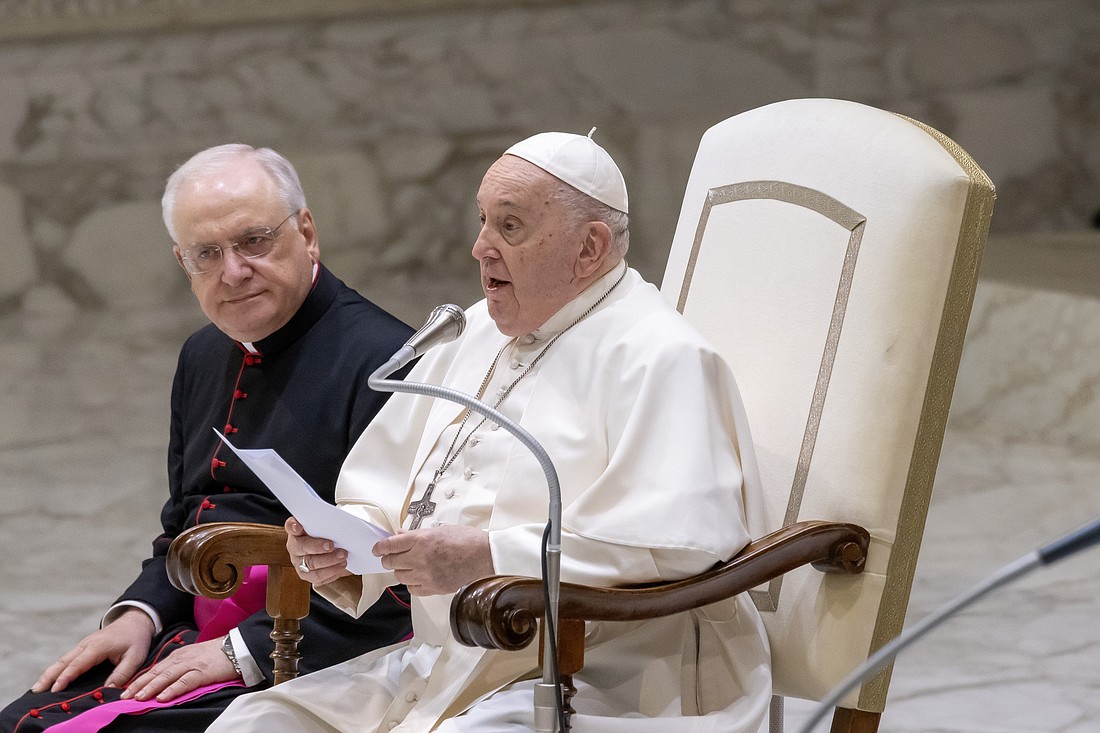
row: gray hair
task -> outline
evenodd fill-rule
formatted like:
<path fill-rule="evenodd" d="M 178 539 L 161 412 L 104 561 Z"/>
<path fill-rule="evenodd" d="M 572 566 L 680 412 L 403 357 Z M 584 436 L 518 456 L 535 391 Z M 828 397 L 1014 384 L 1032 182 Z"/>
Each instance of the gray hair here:
<path fill-rule="evenodd" d="M 180 166 L 168 179 L 162 199 L 162 218 L 172 240 L 177 241 L 172 219 L 177 193 L 185 182 L 198 178 L 243 157 L 252 156 L 275 183 L 278 197 L 286 206 L 288 212 L 296 212 L 306 206 L 306 199 L 296 170 L 286 158 L 270 148 L 257 148 L 244 144 L 225 144 L 200 151 Z"/>
<path fill-rule="evenodd" d="M 579 227 L 590 221 L 599 221 L 605 223 L 611 230 L 611 246 L 610 253 L 618 259 L 624 258 L 629 247 L 628 213 L 617 210 L 558 180 L 555 189 L 551 195 L 556 201 L 563 205 L 568 213 L 570 224 L 574 227 Z"/>

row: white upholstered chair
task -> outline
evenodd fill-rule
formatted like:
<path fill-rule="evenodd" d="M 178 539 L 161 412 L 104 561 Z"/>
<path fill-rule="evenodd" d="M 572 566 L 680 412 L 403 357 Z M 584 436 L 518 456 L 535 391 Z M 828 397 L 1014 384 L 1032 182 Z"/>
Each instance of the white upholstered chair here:
<path fill-rule="evenodd" d="M 941 134 L 910 119 L 851 102 L 803 98 L 774 104 L 729 119 L 705 133 L 695 160 L 661 291 L 720 349 L 735 373 L 745 402 L 765 492 L 766 531 L 806 518 L 850 522 L 868 529 L 872 538 L 864 572 L 857 576 L 824 575 L 804 566 L 752 592 L 764 618 L 772 645 L 775 692 L 780 695 L 818 700 L 902 627 L 994 197 L 989 178 L 959 146 Z M 883 671 L 844 701 L 848 709 L 880 713 L 884 707 L 890 671 Z"/>
<path fill-rule="evenodd" d="M 726 592 L 750 591 L 764 618 L 773 652 L 775 694 L 818 701 L 902 627 L 994 197 L 991 181 L 963 150 L 942 134 L 908 118 L 852 102 L 801 98 L 742 113 L 713 127 L 703 137 L 691 172 L 661 291 L 727 357 L 743 394 L 765 495 L 755 535 L 766 538 L 730 563 Z M 504 614 L 516 622 L 520 582 L 497 579 L 456 598 L 455 632 L 470 643 L 508 645 L 501 629 L 485 635 L 470 617 Z M 651 613 L 653 590 L 625 592 L 621 597 L 569 588 L 563 590 L 561 618 L 638 618 Z M 852 692 L 833 716 L 833 733 L 875 732 L 890 680 L 886 669 Z M 804 519 L 856 524 L 870 533 L 865 562 L 856 536 L 841 535 L 803 554 L 779 528 L 823 529 Z M 714 596 L 676 586 L 688 604 L 666 606 L 664 612 L 699 605 Z M 825 563 L 847 572 L 821 573 L 807 562 Z M 581 660 L 562 664 L 574 672 Z"/>

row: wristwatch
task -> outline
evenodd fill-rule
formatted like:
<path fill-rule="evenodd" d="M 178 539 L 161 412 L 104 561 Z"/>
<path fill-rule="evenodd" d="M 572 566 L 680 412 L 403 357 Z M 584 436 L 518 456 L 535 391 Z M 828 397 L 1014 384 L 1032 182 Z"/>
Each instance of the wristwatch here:
<path fill-rule="evenodd" d="M 230 635 L 227 633 L 222 642 L 221 647 L 222 652 L 227 656 L 238 676 L 243 677 L 242 669 L 237 659 L 232 643 Z"/>

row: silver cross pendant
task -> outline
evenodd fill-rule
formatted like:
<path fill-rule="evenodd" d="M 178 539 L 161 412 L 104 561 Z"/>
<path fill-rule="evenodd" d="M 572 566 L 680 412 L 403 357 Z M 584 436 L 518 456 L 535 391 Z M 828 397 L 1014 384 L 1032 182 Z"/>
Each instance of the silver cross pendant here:
<path fill-rule="evenodd" d="M 427 487 L 422 499 L 412 502 L 407 509 L 407 514 L 413 517 L 412 522 L 410 524 L 410 529 L 418 529 L 424 518 L 433 514 L 436 508 L 436 503 L 430 500 L 433 491 L 435 487 L 435 483 L 433 480 Z"/>

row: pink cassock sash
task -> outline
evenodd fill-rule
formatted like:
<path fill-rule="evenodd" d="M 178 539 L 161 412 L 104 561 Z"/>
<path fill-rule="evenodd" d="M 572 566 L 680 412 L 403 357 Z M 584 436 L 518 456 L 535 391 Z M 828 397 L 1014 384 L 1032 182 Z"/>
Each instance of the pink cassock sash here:
<path fill-rule="evenodd" d="M 218 600 L 196 597 L 194 612 L 199 634 L 195 643 L 223 636 L 245 619 L 265 606 L 267 571 L 267 566 L 249 567 L 247 576 L 236 593 L 228 599 Z M 132 699 L 114 701 L 101 704 L 69 720 L 50 727 L 50 733 L 96 733 L 121 715 L 135 715 L 161 708 L 171 707 L 191 701 L 209 693 L 231 686 L 244 686 L 243 681 L 238 679 L 203 686 L 167 702 L 158 702 L 154 699 L 143 701 Z"/>
<path fill-rule="evenodd" d="M 194 602 L 194 614 L 199 634 L 196 643 L 223 636 L 238 625 L 245 619 L 266 606 L 267 566 L 250 566 L 239 589 L 233 596 L 220 600 L 209 599 L 201 596 L 196 596 Z"/>

